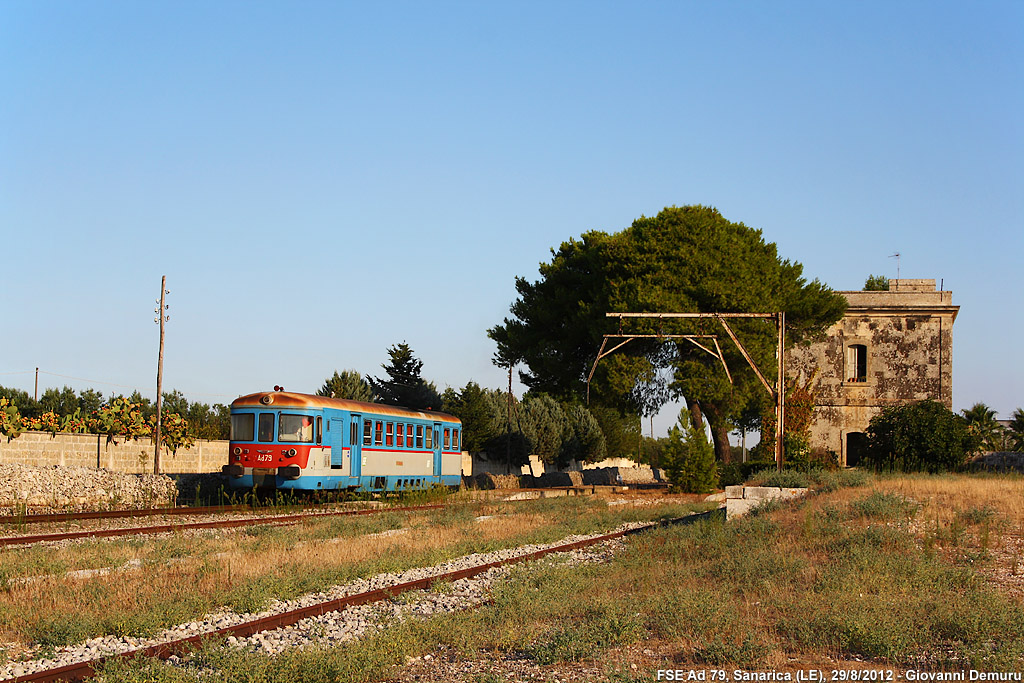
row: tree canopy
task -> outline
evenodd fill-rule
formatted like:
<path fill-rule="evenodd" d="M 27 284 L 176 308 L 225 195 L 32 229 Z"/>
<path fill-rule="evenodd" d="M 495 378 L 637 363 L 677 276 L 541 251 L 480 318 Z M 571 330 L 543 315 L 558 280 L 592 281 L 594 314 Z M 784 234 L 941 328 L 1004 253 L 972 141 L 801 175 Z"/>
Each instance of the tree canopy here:
<path fill-rule="evenodd" d="M 364 379 L 360 373 L 354 370 L 345 370 L 340 373 L 335 371 L 332 377 L 327 379 L 322 387 L 317 391 L 317 395 L 327 397 L 367 402 L 373 402 L 373 393 L 368 382 Z"/>
<path fill-rule="evenodd" d="M 422 378 L 421 371 L 423 363 L 417 359 L 407 343 L 403 342 L 388 348 L 389 363 L 381 365 L 386 372 L 387 378 L 368 378 L 369 384 L 379 403 L 417 409 L 440 409 L 442 401 L 435 386 Z"/>
<path fill-rule="evenodd" d="M 579 400 L 586 394 L 586 380 L 604 334 L 614 331 L 607 312 L 786 312 L 788 343 L 795 343 L 820 332 L 843 315 L 846 299 L 816 280 L 808 283 L 802 276 L 802 265 L 780 258 L 775 244 L 764 241 L 761 231 L 725 219 L 716 209 L 702 206 L 668 207 L 654 217 L 641 217 L 619 233 L 592 231 L 563 243 L 540 268 L 540 279 L 533 283 L 519 276 L 516 281 L 518 297 L 511 307 L 511 316 L 487 332 L 499 347 L 496 357 L 521 361 L 526 367 L 519 375 L 526 386 L 564 399 Z M 743 414 L 758 412 L 769 397 L 737 349 L 727 340 L 721 346 L 735 383 L 730 384 L 718 360 L 686 341 L 637 340 L 600 362 L 591 387 L 591 402 L 636 415 L 652 415 L 669 399 L 685 399 L 699 425 L 707 417 L 719 457 L 727 462 L 732 458 L 726 434 Z M 766 376 L 774 378 L 776 333 L 772 324 L 764 320 L 736 320 L 729 323 Z M 684 333 L 725 334 L 716 321 L 632 321 L 629 332 L 653 334 Z"/>
<path fill-rule="evenodd" d="M 866 280 L 862 291 L 889 291 L 889 281 L 888 277 L 881 275 L 870 275 Z"/>
<path fill-rule="evenodd" d="M 999 451 L 1002 444 L 1002 428 L 996 418 L 996 411 L 990 408 L 984 403 L 979 402 L 961 412 L 966 421 L 968 430 L 976 440 L 982 449 L 990 451 Z"/>

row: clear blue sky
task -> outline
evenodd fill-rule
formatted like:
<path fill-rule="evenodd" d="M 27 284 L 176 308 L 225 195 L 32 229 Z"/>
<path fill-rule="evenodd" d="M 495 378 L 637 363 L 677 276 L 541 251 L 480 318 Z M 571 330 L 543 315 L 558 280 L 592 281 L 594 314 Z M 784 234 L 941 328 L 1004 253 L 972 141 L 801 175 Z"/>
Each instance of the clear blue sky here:
<path fill-rule="evenodd" d="M 505 385 L 484 331 L 507 315 L 517 275 L 533 278 L 552 246 L 590 229 L 615 231 L 668 205 L 716 205 L 728 219 L 762 229 L 784 255 L 836 289 L 859 289 L 868 274 L 896 275 L 896 250 L 904 277 L 940 278 L 962 308 L 954 332 L 954 408 L 984 401 L 1005 417 L 1024 402 L 1021 260 L 1024 246 L 1024 2 L 209 2 L 0 0 L 0 384 L 32 390 L 33 368 L 92 381 L 42 375 L 42 385 L 154 394 L 158 335 L 152 312 L 163 273 L 171 293 L 164 382 L 195 400 L 219 402 L 276 384 L 311 393 L 337 368 L 379 375 L 388 345 L 407 340 L 437 386 Z"/>

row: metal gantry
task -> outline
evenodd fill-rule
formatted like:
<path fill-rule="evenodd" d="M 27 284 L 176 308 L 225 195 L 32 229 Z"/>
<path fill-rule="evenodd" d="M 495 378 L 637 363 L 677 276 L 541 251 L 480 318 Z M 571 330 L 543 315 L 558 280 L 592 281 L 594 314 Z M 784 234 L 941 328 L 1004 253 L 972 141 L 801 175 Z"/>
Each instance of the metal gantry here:
<path fill-rule="evenodd" d="M 617 313 L 606 313 L 606 317 L 619 319 L 619 333 L 603 336 L 602 343 L 587 379 L 587 397 L 589 402 L 590 383 L 600 360 L 634 339 L 685 339 L 720 360 L 731 384 L 732 379 L 716 335 L 636 334 L 622 334 L 622 321 L 629 318 L 664 319 L 693 318 L 718 320 L 737 347 L 775 403 L 776 431 L 775 453 L 777 468 L 781 470 L 783 462 L 783 441 L 785 410 L 784 389 L 785 365 L 784 347 L 785 341 L 785 313 L 636 313 L 621 312 Z M 773 388 L 726 321 L 730 318 L 749 318 L 774 319 L 777 327 L 777 379 Z M 699 343 L 697 339 L 713 339 L 715 352 Z M 624 339 L 620 343 L 605 351 L 609 339 Z"/>

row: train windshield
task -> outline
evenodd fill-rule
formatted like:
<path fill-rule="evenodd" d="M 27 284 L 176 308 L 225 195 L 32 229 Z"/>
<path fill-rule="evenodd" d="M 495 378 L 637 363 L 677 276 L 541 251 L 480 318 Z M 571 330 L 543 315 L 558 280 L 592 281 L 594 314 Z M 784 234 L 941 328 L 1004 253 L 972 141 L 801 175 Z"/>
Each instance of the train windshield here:
<path fill-rule="evenodd" d="M 312 443 L 314 438 L 313 429 L 313 418 L 307 415 L 287 414 L 281 414 L 279 419 L 278 440 L 282 442 L 299 442 Z"/>
<path fill-rule="evenodd" d="M 254 432 L 255 418 L 254 414 L 236 414 L 231 416 L 231 423 L 230 440 L 235 441 L 252 441 L 254 438 Z"/>

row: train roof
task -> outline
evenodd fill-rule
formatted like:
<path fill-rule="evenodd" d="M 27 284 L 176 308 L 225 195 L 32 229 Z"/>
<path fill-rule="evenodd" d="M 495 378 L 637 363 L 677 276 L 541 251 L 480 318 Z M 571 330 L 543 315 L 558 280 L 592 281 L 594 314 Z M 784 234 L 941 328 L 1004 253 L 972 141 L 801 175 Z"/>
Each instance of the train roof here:
<path fill-rule="evenodd" d="M 397 406 L 326 397 L 316 395 L 279 391 L 260 392 L 238 397 L 231 404 L 231 408 L 253 407 L 258 408 L 332 408 L 345 411 L 419 419 L 430 421 L 461 423 L 458 417 L 442 412 L 427 410 L 416 410 Z"/>

